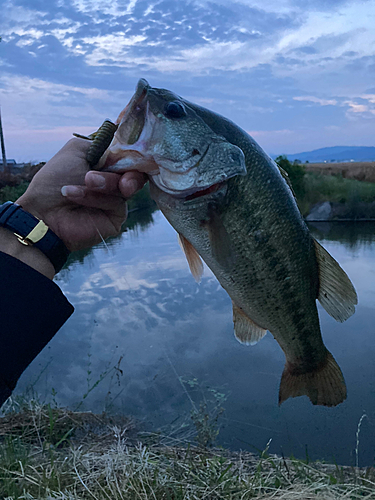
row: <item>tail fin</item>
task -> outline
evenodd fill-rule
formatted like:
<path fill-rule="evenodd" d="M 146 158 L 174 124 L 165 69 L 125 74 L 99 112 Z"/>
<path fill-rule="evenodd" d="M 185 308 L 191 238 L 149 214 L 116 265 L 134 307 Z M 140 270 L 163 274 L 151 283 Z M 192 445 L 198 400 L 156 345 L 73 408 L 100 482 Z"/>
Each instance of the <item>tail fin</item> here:
<path fill-rule="evenodd" d="M 289 398 L 298 396 L 307 395 L 313 405 L 336 406 L 345 400 L 347 396 L 347 392 L 344 378 L 340 368 L 329 351 L 327 351 L 327 357 L 324 363 L 314 371 L 306 373 L 296 373 L 287 360 L 281 379 L 279 393 L 279 405 Z"/>

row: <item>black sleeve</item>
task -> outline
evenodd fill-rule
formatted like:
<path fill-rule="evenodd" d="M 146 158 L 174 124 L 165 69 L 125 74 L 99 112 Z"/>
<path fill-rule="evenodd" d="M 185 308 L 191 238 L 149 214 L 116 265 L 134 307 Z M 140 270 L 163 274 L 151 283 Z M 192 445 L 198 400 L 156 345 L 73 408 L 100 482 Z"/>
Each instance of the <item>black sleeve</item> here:
<path fill-rule="evenodd" d="M 46 345 L 69 317 L 74 309 L 55 283 L 19 260 L 4 253 L 0 252 L 0 407 L 10 395 L 23 371 Z"/>

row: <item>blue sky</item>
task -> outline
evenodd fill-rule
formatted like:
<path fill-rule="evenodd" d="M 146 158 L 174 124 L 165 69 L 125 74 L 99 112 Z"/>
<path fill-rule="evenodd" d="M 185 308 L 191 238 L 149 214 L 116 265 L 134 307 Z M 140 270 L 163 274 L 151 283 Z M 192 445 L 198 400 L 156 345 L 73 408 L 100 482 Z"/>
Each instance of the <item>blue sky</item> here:
<path fill-rule="evenodd" d="M 8 157 L 23 161 L 48 160 L 75 132 L 88 133 L 96 129 L 105 118 L 115 119 L 130 98 L 139 77 L 146 78 L 152 86 L 167 88 L 192 101 L 214 110 L 233 120 L 252 135 L 269 154 L 294 153 L 334 145 L 375 145 L 375 1 L 307 0 L 241 0 L 234 2 L 219 0 L 0 0 L 0 100 Z"/>

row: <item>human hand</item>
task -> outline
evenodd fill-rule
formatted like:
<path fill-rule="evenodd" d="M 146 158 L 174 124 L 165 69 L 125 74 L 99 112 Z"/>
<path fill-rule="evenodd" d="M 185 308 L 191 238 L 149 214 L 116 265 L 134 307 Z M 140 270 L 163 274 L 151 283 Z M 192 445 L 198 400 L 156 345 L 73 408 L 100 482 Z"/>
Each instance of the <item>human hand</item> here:
<path fill-rule="evenodd" d="M 133 171 L 120 175 L 115 173 L 90 171 L 86 158 L 86 154 L 92 142 L 82 139 L 74 138 L 69 141 L 34 177 L 27 190 L 16 202 L 26 210 L 45 222 L 50 229 L 62 240 L 70 251 L 90 247 L 111 236 L 119 234 L 122 225 L 126 218 L 127 212 L 126 200 L 144 185 L 146 178 L 143 174 Z"/>

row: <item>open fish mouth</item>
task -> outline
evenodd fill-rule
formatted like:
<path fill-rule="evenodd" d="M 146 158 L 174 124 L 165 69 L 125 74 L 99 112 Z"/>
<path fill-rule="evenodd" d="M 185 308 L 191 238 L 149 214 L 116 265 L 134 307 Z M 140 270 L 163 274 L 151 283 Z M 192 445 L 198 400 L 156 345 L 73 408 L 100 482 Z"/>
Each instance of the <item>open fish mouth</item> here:
<path fill-rule="evenodd" d="M 120 114 L 116 121 L 118 127 L 111 145 L 98 163 L 98 169 L 101 170 L 123 173 L 130 170 L 137 170 L 143 172 L 148 173 L 158 170 L 158 167 L 148 153 L 149 140 L 152 133 L 154 122 L 151 115 L 148 111 L 149 106 L 147 100 L 147 94 L 149 86 L 146 80 L 139 80 L 135 93 L 126 107 Z"/>
<path fill-rule="evenodd" d="M 125 144 L 132 145 L 136 143 L 139 139 L 145 124 L 147 103 L 147 96 L 149 85 L 146 80 L 142 79 L 138 83 L 136 91 L 126 108 L 121 112 L 115 124 L 122 124 L 120 137 L 125 139 Z"/>

